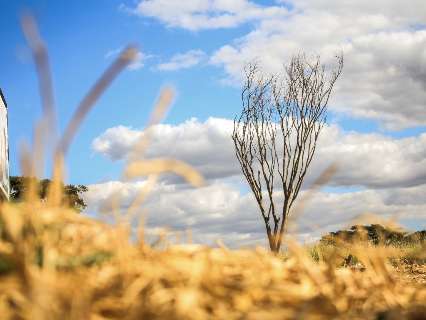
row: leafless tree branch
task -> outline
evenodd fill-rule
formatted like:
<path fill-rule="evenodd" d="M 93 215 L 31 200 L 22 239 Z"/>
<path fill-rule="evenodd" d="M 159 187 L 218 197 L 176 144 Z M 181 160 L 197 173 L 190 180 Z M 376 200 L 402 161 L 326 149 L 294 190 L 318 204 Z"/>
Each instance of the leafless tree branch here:
<path fill-rule="evenodd" d="M 303 53 L 292 57 L 289 64 L 285 66 L 283 74 L 273 75 L 266 75 L 255 62 L 247 64 L 244 70 L 244 82 L 241 95 L 242 105 L 242 113 L 235 118 L 232 136 L 235 148 L 235 152 L 243 173 L 255 197 L 265 225 L 271 251 L 279 252 L 287 218 L 298 195 L 315 152 L 319 135 L 326 122 L 327 105 L 335 83 L 343 69 L 343 55 L 337 56 L 335 68 L 327 75 L 325 66 L 321 62 L 319 56 L 311 62 Z M 277 185 L 281 192 L 273 192 Z"/>

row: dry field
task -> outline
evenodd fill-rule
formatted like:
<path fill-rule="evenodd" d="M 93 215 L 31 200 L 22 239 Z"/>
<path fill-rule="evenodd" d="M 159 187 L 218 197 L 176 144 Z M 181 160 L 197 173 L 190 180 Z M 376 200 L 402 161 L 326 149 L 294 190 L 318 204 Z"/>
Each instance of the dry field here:
<path fill-rule="evenodd" d="M 261 248 L 250 250 L 230 250 L 224 247 L 212 248 L 189 245 L 163 245 L 158 249 L 143 243 L 143 228 L 138 241 L 129 241 L 129 229 L 126 225 L 108 226 L 67 209 L 50 207 L 41 203 L 3 204 L 1 212 L 0 274 L 0 319 L 424 319 L 426 312 L 425 264 L 405 263 L 400 259 L 392 264 L 387 257 L 396 256 L 395 249 L 354 244 L 350 252 L 357 254 L 359 261 L 351 266 L 339 266 L 338 259 L 342 258 L 342 252 L 321 251 L 319 259 L 313 259 L 311 251 L 289 240 L 286 256 L 275 256 Z M 414 251 L 419 253 L 424 255 L 424 250 Z M 362 262 L 362 269 L 356 266 Z"/>

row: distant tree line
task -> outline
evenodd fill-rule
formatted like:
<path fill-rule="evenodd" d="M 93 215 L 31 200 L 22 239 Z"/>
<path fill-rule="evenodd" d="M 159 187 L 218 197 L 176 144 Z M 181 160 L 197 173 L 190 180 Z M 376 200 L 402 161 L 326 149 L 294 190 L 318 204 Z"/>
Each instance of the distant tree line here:
<path fill-rule="evenodd" d="M 367 241 L 375 245 L 407 245 L 415 243 L 426 243 L 426 230 L 418 231 L 411 233 L 401 230 L 393 230 L 378 224 L 373 224 L 371 225 L 363 226 L 357 225 L 353 226 L 348 230 L 341 230 L 329 233 L 321 238 L 320 242 L 325 244 L 334 245 L 342 241 L 352 243 L 363 241 Z"/>
<path fill-rule="evenodd" d="M 49 185 L 51 184 L 51 180 L 45 179 L 40 180 L 34 177 L 12 176 L 10 178 L 10 200 L 14 202 L 22 201 L 24 196 L 28 189 L 29 183 L 35 183 L 38 187 L 38 194 L 41 199 L 47 199 Z M 63 192 L 64 202 L 77 211 L 80 212 L 85 209 L 87 205 L 81 195 L 89 190 L 85 185 L 76 185 L 70 184 L 66 185 L 62 184 Z"/>

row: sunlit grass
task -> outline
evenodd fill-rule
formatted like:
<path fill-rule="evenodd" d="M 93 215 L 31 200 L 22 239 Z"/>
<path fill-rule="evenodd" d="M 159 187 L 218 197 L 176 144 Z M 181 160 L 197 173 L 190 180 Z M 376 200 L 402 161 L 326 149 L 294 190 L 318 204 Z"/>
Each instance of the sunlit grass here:
<path fill-rule="evenodd" d="M 232 319 L 251 318 L 258 319 L 281 318 L 319 319 L 342 318 L 377 319 L 379 312 L 390 312 L 399 315 L 420 308 L 426 297 L 425 285 L 401 276 L 401 271 L 392 264 L 389 257 L 417 256 L 417 247 L 397 248 L 359 244 L 344 248 L 327 246 L 314 247 L 320 259 L 312 259 L 312 252 L 290 240 L 285 257 L 274 255 L 263 249 L 230 250 L 226 248 L 212 248 L 200 246 L 185 246 L 163 245 L 161 250 L 151 247 L 141 238 L 130 242 L 129 228 L 124 225 L 109 226 L 77 214 L 68 208 L 42 206 L 6 204 L 2 208 L 2 239 L 0 243 L 0 313 L 6 319 L 20 318 L 25 319 L 161 319 L 183 318 L 188 319 Z M 362 265 L 362 269 L 343 263 L 348 254 L 354 254 Z M 404 266 L 399 261 L 397 267 Z"/>

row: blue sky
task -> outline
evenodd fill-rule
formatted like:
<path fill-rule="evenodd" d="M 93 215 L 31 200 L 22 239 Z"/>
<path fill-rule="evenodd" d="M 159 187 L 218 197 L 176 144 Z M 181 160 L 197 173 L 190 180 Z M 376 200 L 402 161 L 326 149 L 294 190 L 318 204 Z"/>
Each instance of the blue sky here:
<path fill-rule="evenodd" d="M 105 57 L 109 52 L 122 48 L 128 44 L 136 44 L 146 55 L 152 55 L 141 70 L 127 70 L 120 75 L 88 116 L 71 150 L 68 161 L 71 181 L 75 183 L 88 183 L 117 176 L 117 167 L 94 155 L 90 147 L 90 142 L 106 128 L 120 124 L 139 128 L 143 127 L 161 87 L 166 84 L 173 84 L 178 92 L 178 98 L 167 119 L 172 124 L 193 117 L 204 119 L 210 116 L 233 117 L 239 106 L 239 93 L 235 88 L 223 86 L 220 82 L 221 70 L 213 66 L 206 65 L 189 70 L 167 73 L 155 70 L 154 65 L 180 51 L 184 52 L 194 48 L 201 48 L 207 52 L 247 32 L 247 26 L 218 32 L 192 32 L 165 28 L 154 21 L 146 22 L 119 9 L 121 1 L 105 1 L 100 9 L 97 3 L 70 2 L 65 4 L 53 1 L 18 2 L 2 2 L 2 11 L 8 13 L 1 23 L 1 35 L 4 42 L 8 44 L 0 53 L 2 64 L 0 82 L 9 106 L 10 127 L 11 173 L 16 175 L 19 171 L 17 160 L 19 142 L 32 136 L 32 124 L 40 115 L 40 102 L 34 64 L 20 26 L 20 15 L 29 9 L 38 21 L 40 32 L 46 42 L 49 52 L 60 124 L 63 129 L 79 101 L 94 82 L 114 59 Z"/>
<path fill-rule="evenodd" d="M 367 203 L 364 207 L 357 205 L 357 212 L 374 211 L 384 215 L 388 212 L 424 211 L 426 204 L 413 196 L 425 192 L 426 124 L 426 30 L 424 26 L 426 7 L 422 1 L 412 0 L 411 8 L 419 8 L 414 13 L 396 1 L 363 1 L 303 0 L 299 1 L 191 0 L 181 4 L 166 0 L 116 1 L 1 1 L 0 6 L 3 16 L 0 22 L 0 33 L 3 45 L 0 51 L 0 85 L 8 102 L 11 174 L 19 174 L 18 154 L 20 141 L 31 139 L 33 123 L 40 117 L 40 101 L 34 64 L 20 27 L 20 14 L 28 9 L 37 20 L 40 32 L 49 50 L 60 129 L 63 129 L 77 105 L 89 88 L 113 60 L 118 50 L 130 43 L 138 46 L 141 60 L 134 70 L 126 69 L 105 93 L 85 120 L 72 146 L 67 161 L 69 182 L 94 185 L 89 198 L 96 209 L 103 198 L 95 191 L 104 188 L 126 193 L 124 197 L 130 197 L 136 185 L 124 185 L 119 181 L 124 157 L 132 140 L 143 127 L 161 88 L 168 83 L 177 89 L 177 98 L 165 121 L 169 127 L 159 127 L 150 156 L 173 156 L 187 160 L 211 177 L 208 188 L 227 190 L 229 195 L 235 193 L 236 207 L 218 210 L 226 211 L 241 206 L 250 211 L 251 201 L 244 192 L 244 181 L 237 171 L 217 169 L 235 165 L 227 138 L 229 122 L 240 109 L 239 75 L 244 62 L 260 57 L 267 71 L 277 71 L 292 53 L 302 50 L 314 54 L 320 53 L 326 63 L 336 51 L 343 50 L 346 59 L 344 72 L 330 106 L 330 127 L 325 135 L 316 170 L 324 167 L 325 160 L 342 159 L 347 172 L 337 175 L 318 204 L 340 194 Z M 177 200 L 173 207 L 186 212 L 181 224 L 172 227 L 183 228 L 185 219 L 193 220 L 191 209 L 203 212 L 201 208 L 180 208 Z M 230 240 L 258 239 L 261 235 L 241 231 Z M 202 233 L 205 221 L 199 220 L 194 224 L 189 224 Z M 205 202 L 218 201 L 210 207 L 222 208 L 220 202 L 224 200 L 218 196 Z M 221 235 L 219 220 L 217 229 L 211 232 L 211 238 Z M 326 230 L 336 226 L 331 220 L 323 223 Z M 161 141 L 170 141 L 174 148 L 165 148 Z M 400 201 L 396 204 L 390 204 L 391 193 Z M 412 228 L 424 220 L 404 223 Z M 174 132 L 179 138 L 175 141 L 169 132 Z M 223 146 L 223 154 L 230 156 L 216 156 Z M 162 223 L 161 219 L 153 222 L 153 227 Z M 345 218 L 350 219 L 356 214 L 355 210 Z M 205 197 L 201 191 L 196 196 Z"/>

